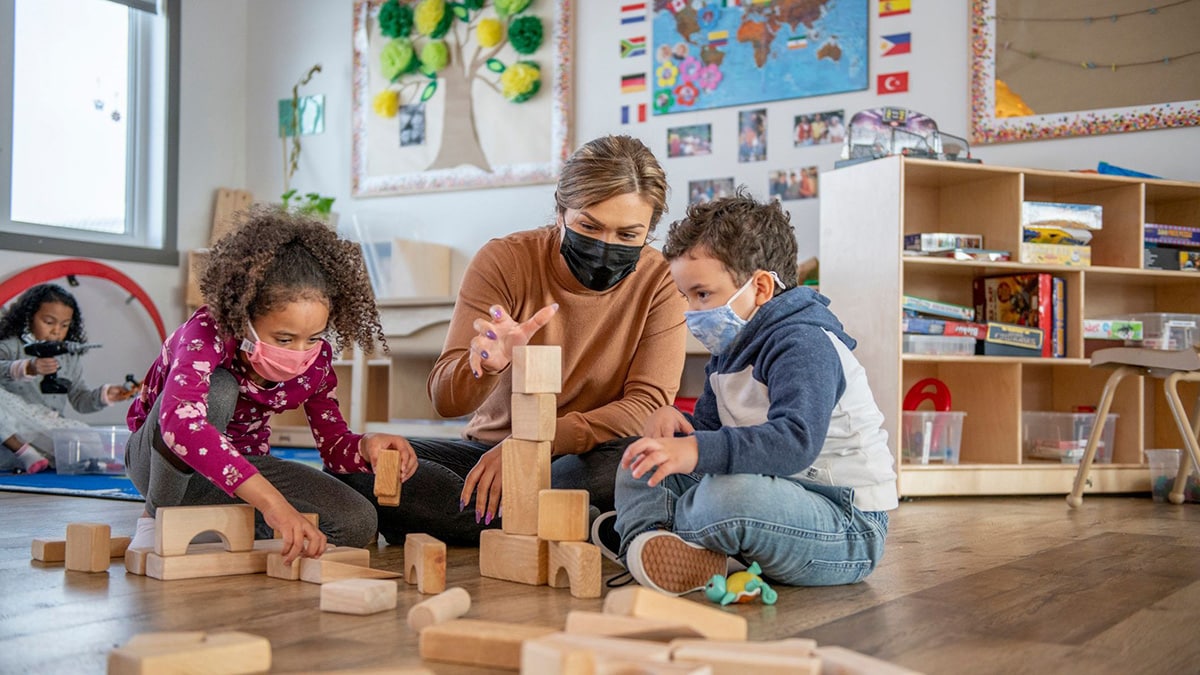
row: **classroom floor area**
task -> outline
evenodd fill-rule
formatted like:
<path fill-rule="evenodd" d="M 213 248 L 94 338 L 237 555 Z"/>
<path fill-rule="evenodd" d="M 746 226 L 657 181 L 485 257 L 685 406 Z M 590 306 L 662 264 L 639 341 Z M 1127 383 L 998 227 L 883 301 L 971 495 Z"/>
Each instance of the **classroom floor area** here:
<path fill-rule="evenodd" d="M 800 636 L 857 650 L 927 673 L 1179 673 L 1200 671 L 1200 505 L 1154 504 L 1148 496 L 1087 496 L 1081 509 L 1070 511 L 1061 497 L 927 499 L 905 502 L 892 514 L 888 553 L 881 567 L 861 585 L 824 588 L 781 588 L 776 606 L 746 605 L 734 609 L 748 619 L 752 641 Z M 480 669 L 419 661 L 416 636 L 405 624 L 406 609 L 423 597 L 402 583 L 398 610 L 364 617 L 324 613 L 318 610 L 319 586 L 256 575 L 163 582 L 126 573 L 121 560 L 114 559 L 107 574 L 80 573 L 30 560 L 30 542 L 34 537 L 63 538 L 67 522 L 110 522 L 114 535 L 131 534 L 141 503 L 0 492 L 0 673 L 103 673 L 108 650 L 141 631 L 240 630 L 268 637 L 273 647 L 273 672 L 316 672 L 372 667 L 421 665 L 436 673 L 482 673 Z M 575 599 L 565 590 L 528 586 L 479 577 L 477 549 L 451 548 L 448 555 L 447 584 L 468 589 L 474 602 L 467 617 L 561 627 L 568 610 L 600 610 L 603 601 Z M 402 571 L 403 546 L 381 546 L 372 552 L 372 567 Z"/>

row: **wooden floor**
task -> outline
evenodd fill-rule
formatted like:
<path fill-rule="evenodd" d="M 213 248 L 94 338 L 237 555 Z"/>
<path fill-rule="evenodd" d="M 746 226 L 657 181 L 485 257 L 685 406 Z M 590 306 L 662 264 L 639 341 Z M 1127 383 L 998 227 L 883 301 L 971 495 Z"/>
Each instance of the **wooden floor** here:
<path fill-rule="evenodd" d="M 781 589 L 777 606 L 746 605 L 736 609 L 749 620 L 751 640 L 802 636 L 868 653 L 928 673 L 1200 673 L 1200 505 L 1155 504 L 1147 497 L 1088 497 L 1079 511 L 1068 510 L 1062 497 L 931 499 L 903 503 L 893 515 L 886 561 L 865 583 L 849 587 Z M 102 673 L 107 651 L 138 632 L 172 630 L 241 630 L 265 636 L 273 643 L 274 672 L 329 670 L 419 664 L 415 636 L 404 623 L 406 609 L 421 597 L 402 587 L 399 611 L 364 617 L 320 613 L 318 586 L 258 575 L 169 582 L 129 575 L 116 559 L 107 574 L 78 573 L 29 560 L 32 537 L 62 538 L 68 521 L 110 522 L 115 534 L 128 534 L 141 508 L 139 503 L 0 492 L 0 673 Z M 450 549 L 448 583 L 468 589 L 474 601 L 469 617 L 560 626 L 571 609 L 600 610 L 601 600 L 575 600 L 565 591 L 479 578 L 476 549 Z M 401 570 L 402 547 L 381 547 L 372 554 L 374 567 Z M 436 673 L 478 673 L 482 670 L 424 663 Z"/>

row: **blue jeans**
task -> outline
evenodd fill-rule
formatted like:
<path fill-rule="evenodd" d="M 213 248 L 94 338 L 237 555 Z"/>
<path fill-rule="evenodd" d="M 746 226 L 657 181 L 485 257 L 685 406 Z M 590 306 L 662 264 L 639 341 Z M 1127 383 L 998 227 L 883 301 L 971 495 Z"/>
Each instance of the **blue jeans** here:
<path fill-rule="evenodd" d="M 451 545 L 478 545 L 480 530 L 502 526 L 498 518 L 489 525 L 475 521 L 474 499 L 461 509 L 459 503 L 466 476 L 492 444 L 456 439 L 408 438 L 418 459 L 418 469 L 403 485 L 399 507 L 380 506 L 373 493 L 374 473 L 336 475 L 376 506 L 380 533 L 393 545 L 402 544 L 407 533 L 427 533 Z M 602 511 L 613 510 L 614 477 L 622 453 L 630 438 L 600 444 L 584 454 L 556 456 L 551 463 L 551 485 L 558 489 L 588 489 L 592 503 Z"/>
<path fill-rule="evenodd" d="M 862 581 L 877 565 L 883 556 L 888 524 L 886 511 L 864 512 L 853 506 L 852 488 L 820 485 L 788 478 L 748 474 L 716 475 L 672 475 L 653 489 L 647 485 L 647 476 L 635 480 L 629 470 L 622 469 L 617 474 L 615 499 L 617 514 L 615 527 L 621 538 L 621 557 L 637 534 L 658 529 L 668 529 L 687 541 L 760 565 L 765 577 L 787 585 L 816 586 L 850 584 Z"/>

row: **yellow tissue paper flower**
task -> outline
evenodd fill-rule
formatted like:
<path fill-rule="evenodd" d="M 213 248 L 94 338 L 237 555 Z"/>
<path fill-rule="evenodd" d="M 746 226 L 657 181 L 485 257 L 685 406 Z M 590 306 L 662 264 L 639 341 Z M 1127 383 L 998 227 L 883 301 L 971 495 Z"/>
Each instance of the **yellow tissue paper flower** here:
<path fill-rule="evenodd" d="M 534 93 L 540 84 L 540 70 L 535 66 L 526 62 L 518 62 L 507 68 L 500 76 L 500 82 L 503 96 L 515 102 L 522 102 Z"/>
<path fill-rule="evenodd" d="M 477 30 L 477 39 L 480 45 L 485 48 L 489 48 L 497 45 L 503 40 L 504 34 L 504 30 L 500 21 L 494 18 L 488 18 L 480 21 Z"/>
<path fill-rule="evenodd" d="M 398 92 L 389 89 L 380 92 L 373 98 L 373 108 L 376 114 L 385 118 L 391 118 L 397 115 L 400 101 Z"/>
<path fill-rule="evenodd" d="M 422 35 L 431 35 L 438 27 L 444 16 L 446 8 L 444 0 L 422 0 L 416 7 L 414 15 L 414 24 L 417 31 Z"/>

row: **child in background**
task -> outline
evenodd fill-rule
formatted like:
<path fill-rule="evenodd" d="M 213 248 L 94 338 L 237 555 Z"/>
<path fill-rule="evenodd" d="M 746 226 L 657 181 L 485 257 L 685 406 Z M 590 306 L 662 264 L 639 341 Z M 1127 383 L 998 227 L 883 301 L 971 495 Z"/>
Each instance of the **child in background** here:
<path fill-rule="evenodd" d="M 778 203 L 759 204 L 740 189 L 734 197 L 688 208 L 687 217 L 671 226 L 663 250 L 675 281 L 690 306 L 686 318 L 690 331 L 714 354 L 706 367 L 705 387 L 692 416 L 664 406 L 648 419 L 643 437 L 627 447 L 616 481 L 616 527 L 627 569 L 639 583 L 663 592 L 681 594 L 701 589 L 714 574 L 727 573 L 727 555 L 760 564 L 763 576 L 790 585 L 833 585 L 859 582 L 876 567 L 883 554 L 889 510 L 897 507 L 896 477 L 881 414 L 868 386 L 865 372 L 852 353 L 855 343 L 827 307 L 828 300 L 808 287 L 797 287 L 797 250 L 793 229 Z"/>
<path fill-rule="evenodd" d="M 127 415 L 132 433 L 125 452 L 128 475 L 146 499 L 146 514 L 139 520 L 133 546 L 153 545 L 155 509 L 163 506 L 248 503 L 259 511 L 258 537 L 269 538 L 273 529 L 282 533 L 284 561 L 321 556 L 327 544 L 362 547 L 375 539 L 377 523 L 374 505 L 335 477 L 304 464 L 270 456 L 270 415 L 303 406 L 327 471 L 334 473 L 369 472 L 382 449 L 400 450 L 402 478 L 408 478 L 418 465 L 408 442 L 400 436 L 352 433 L 338 408 L 333 361 L 345 342 L 354 342 L 369 353 L 383 337 L 376 306 L 358 245 L 341 239 L 324 223 L 276 210 L 253 211 L 245 224 L 214 245 L 200 285 L 208 302 L 170 336 L 144 379 L 142 392 Z M 302 511 L 318 514 L 319 529 L 302 516 Z"/>
<path fill-rule="evenodd" d="M 61 417 L 68 404 L 78 413 L 92 413 L 129 398 L 134 392 L 119 384 L 108 384 L 92 389 L 83 380 L 81 355 L 68 353 L 53 357 L 37 358 L 26 355 L 24 349 L 27 344 L 40 341 L 85 343 L 87 339 L 78 303 L 71 293 L 56 284 L 42 284 L 26 290 L 0 318 L 0 424 L 0 441 L 6 449 L 13 452 L 26 472 L 35 473 L 50 467 L 53 457 L 52 430 L 64 428 L 87 428 L 84 422 Z M 43 393 L 40 386 L 43 377 L 52 373 L 67 389 L 66 393 Z"/>

